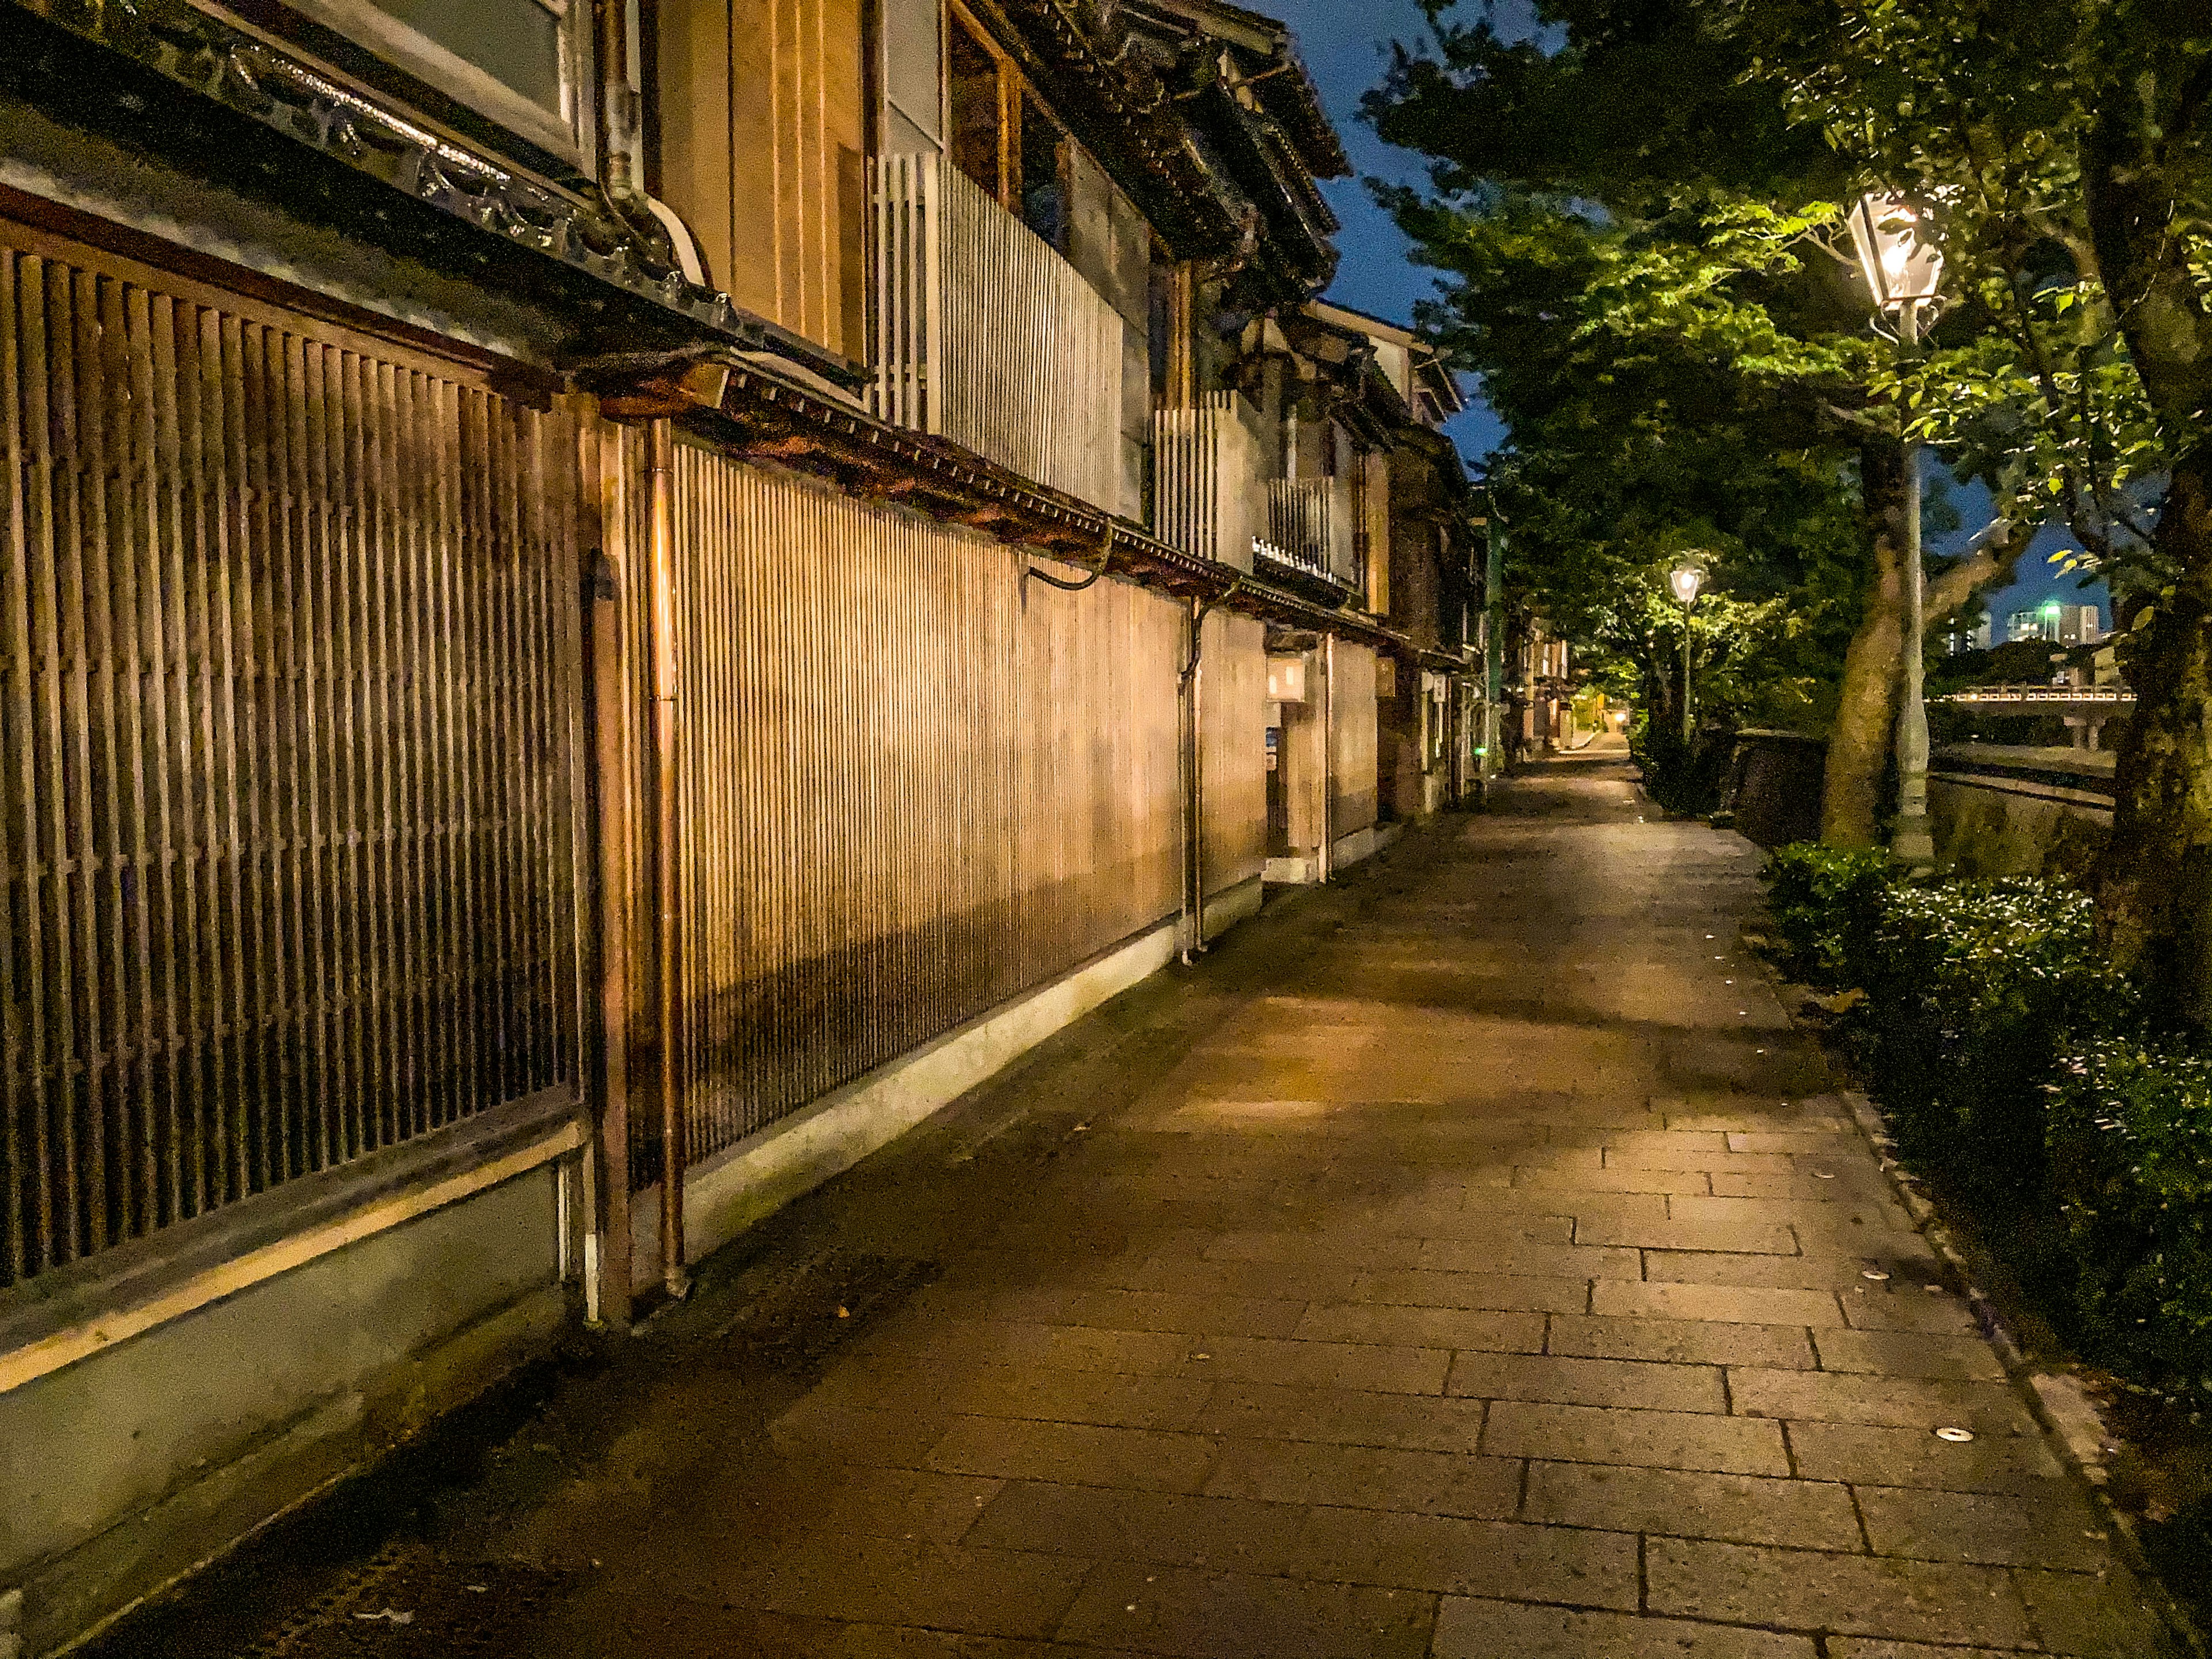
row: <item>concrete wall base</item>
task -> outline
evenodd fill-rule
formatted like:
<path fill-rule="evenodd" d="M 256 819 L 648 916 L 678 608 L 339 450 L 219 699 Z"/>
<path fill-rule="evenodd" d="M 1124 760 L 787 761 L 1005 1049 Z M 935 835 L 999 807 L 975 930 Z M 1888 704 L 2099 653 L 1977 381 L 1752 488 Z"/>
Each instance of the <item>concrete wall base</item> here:
<path fill-rule="evenodd" d="M 1240 922 L 1258 913 L 1264 899 L 1264 877 L 1256 875 L 1207 897 L 1201 920 L 1201 939 L 1208 940 L 1218 937 Z"/>
<path fill-rule="evenodd" d="M 1177 925 L 1170 921 L 1133 937 L 1060 977 L 875 1070 L 704 1162 L 686 1174 L 684 1209 L 686 1249 L 695 1261 L 719 1248 L 787 1203 L 861 1161 L 1062 1029 L 1167 964 L 1176 956 Z M 634 1195 L 632 1247 L 638 1283 L 650 1283 L 659 1277 L 658 1186 Z"/>
<path fill-rule="evenodd" d="M 547 1350 L 571 1320 L 570 1297 L 560 1279 L 558 1167 L 543 1164 L 499 1185 L 358 1241 L 0 1394 L 0 1592 L 21 1591 L 22 1653 L 48 1655 L 78 1642 Z"/>

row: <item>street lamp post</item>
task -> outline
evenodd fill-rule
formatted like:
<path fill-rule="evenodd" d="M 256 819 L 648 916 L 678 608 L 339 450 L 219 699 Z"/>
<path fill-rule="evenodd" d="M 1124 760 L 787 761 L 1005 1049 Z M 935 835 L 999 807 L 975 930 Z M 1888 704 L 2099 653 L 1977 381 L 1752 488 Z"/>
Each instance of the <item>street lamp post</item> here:
<path fill-rule="evenodd" d="M 1669 572 L 1669 585 L 1676 599 L 1680 602 L 1684 609 L 1682 656 L 1681 737 L 1686 756 L 1692 740 L 1691 618 L 1705 572 L 1696 562 L 1686 560 Z"/>
<path fill-rule="evenodd" d="M 1894 859 L 1917 872 L 1932 868 L 1936 856 L 1926 800 L 1929 749 L 1923 686 L 1924 579 L 1921 539 L 1922 497 L 1919 445 L 1905 445 L 1905 692 L 1895 744 L 1899 780 L 1899 812 L 1890 848 Z M 1932 320 L 1943 264 L 1940 246 L 1926 236 L 1917 210 L 1898 197 L 1870 192 L 1852 207 L 1848 222 L 1859 259 L 1879 311 L 1893 318 L 1901 356 L 1916 351 L 1923 320 Z"/>

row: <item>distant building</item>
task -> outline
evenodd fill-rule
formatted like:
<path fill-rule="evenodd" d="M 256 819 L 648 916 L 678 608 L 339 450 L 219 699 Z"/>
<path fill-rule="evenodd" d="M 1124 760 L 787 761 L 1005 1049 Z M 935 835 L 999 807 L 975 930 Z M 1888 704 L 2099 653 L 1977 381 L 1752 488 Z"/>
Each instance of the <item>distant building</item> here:
<path fill-rule="evenodd" d="M 2104 638 L 2100 607 L 2095 604 L 2066 605 L 2051 599 L 2035 610 L 2012 612 L 2008 618 L 2006 637 L 2008 642 L 2039 640 L 2063 645 L 2094 644 Z"/>
<path fill-rule="evenodd" d="M 2065 645 L 2094 644 L 2104 638 L 2100 605 L 2093 604 L 2057 606 L 2055 641 Z M 2051 607 L 2045 605 L 2046 615 Z"/>
<path fill-rule="evenodd" d="M 1954 626 L 1948 629 L 1943 636 L 1945 654 L 1958 655 L 1969 652 L 1989 650 L 1992 641 L 1992 620 L 1985 611 L 1977 621 L 1967 626 Z"/>

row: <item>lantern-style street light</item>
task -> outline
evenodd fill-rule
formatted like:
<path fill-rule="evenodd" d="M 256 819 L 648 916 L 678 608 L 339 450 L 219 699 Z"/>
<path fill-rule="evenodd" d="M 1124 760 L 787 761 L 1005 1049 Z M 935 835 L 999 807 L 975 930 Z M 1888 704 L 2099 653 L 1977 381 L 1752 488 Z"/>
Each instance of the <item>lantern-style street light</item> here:
<path fill-rule="evenodd" d="M 1891 843 L 1893 856 L 1915 872 L 1932 868 L 1936 856 L 1926 801 L 1929 741 L 1923 689 L 1923 576 L 1921 541 L 1922 499 L 1919 446 L 1905 444 L 1905 696 L 1895 743 L 1900 781 L 1899 812 Z M 1901 356 L 1916 350 L 1923 322 L 1933 321 L 1943 264 L 1941 247 L 1928 233 L 1921 210 L 1894 195 L 1877 192 L 1863 196 L 1848 214 L 1848 224 L 1861 265 L 1879 312 L 1893 319 Z"/>
<path fill-rule="evenodd" d="M 1704 576 L 1704 570 L 1696 562 L 1686 558 L 1676 565 L 1668 577 L 1671 590 L 1684 609 L 1682 659 L 1681 735 L 1686 753 L 1693 738 L 1693 725 L 1691 698 L 1691 647 L 1690 627 L 1692 613 Z"/>

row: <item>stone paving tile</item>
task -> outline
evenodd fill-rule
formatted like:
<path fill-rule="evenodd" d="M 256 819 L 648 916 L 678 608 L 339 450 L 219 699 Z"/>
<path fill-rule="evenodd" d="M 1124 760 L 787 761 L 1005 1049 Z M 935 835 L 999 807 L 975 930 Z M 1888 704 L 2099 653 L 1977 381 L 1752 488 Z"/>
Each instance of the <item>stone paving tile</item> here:
<path fill-rule="evenodd" d="M 1420 1348 L 1536 1353 L 1544 1350 L 1547 1322 L 1540 1312 L 1471 1310 L 1428 1306 L 1347 1303 L 1310 1304 L 1291 1334 L 1306 1342 L 1376 1343 Z"/>
<path fill-rule="evenodd" d="M 1645 1551 L 1649 1606 L 1654 1612 L 1793 1629 L 1925 1640 L 2025 1646 L 2035 1638 L 2026 1607 L 2007 1574 L 1994 1568 L 1654 1537 Z"/>
<path fill-rule="evenodd" d="M 1217 1443 L 1209 1437 L 1083 1425 L 971 1416 L 956 1419 L 923 1460 L 927 1468 L 944 1472 L 1017 1480 L 1050 1480 L 1145 1491 L 1194 1492 L 1203 1486 L 1212 1464 Z"/>
<path fill-rule="evenodd" d="M 1191 1656 L 1193 1659 L 1286 1659 L 1287 1656 L 1327 1656 L 1327 1659 L 1423 1659 L 1434 1620 L 1436 1598 L 1426 1594 L 1350 1584 L 1304 1583 L 1278 1577 L 1169 1569 L 1156 1572 L 1109 1565 L 1098 1568 L 1057 1630 L 1061 1640 L 1118 1651 Z"/>
<path fill-rule="evenodd" d="M 1919 1644 L 1846 1637 L 1833 1638 L 1827 1643 L 1828 1659 L 2013 1659 L 2015 1650 L 1946 1645 L 1939 1647 Z"/>
<path fill-rule="evenodd" d="M 1852 1130 L 1841 1128 L 1833 1131 L 1811 1130 L 1729 1132 L 1725 1135 L 1729 1151 L 1744 1153 L 1778 1153 L 1846 1158 L 1866 1153 L 1866 1142 Z"/>
<path fill-rule="evenodd" d="M 1918 1237 L 1901 1241 L 1893 1235 L 1876 1241 L 1884 1249 L 1861 1253 L 1832 1248 L 1816 1249 L 1795 1257 L 1650 1250 L 1644 1253 L 1645 1277 L 1654 1282 L 1726 1285 L 1748 1289 L 1829 1290 L 1844 1294 L 1864 1293 L 1869 1282 L 1862 1276 L 1868 1268 L 1892 1273 L 1892 1283 L 1911 1275 L 1916 1284 L 1936 1273 L 1938 1264 Z"/>
<path fill-rule="evenodd" d="M 2030 1507 L 2010 1497 L 1861 1486 L 1855 1492 L 1875 1553 L 1889 1555 L 2094 1572 L 2112 1559 L 2105 1522 L 2098 1513 L 2062 1486 Z"/>
<path fill-rule="evenodd" d="M 1480 1451 L 1486 1402 L 1437 1396 L 1367 1394 L 1341 1389 L 1232 1383 L 1219 1385 L 1194 1425 L 1201 1432 L 1212 1435 L 1468 1453 Z"/>
<path fill-rule="evenodd" d="M 1679 1412 L 1727 1412 L 1729 1400 L 1719 1369 L 1709 1366 L 1567 1357 L 1469 1352 L 1455 1356 L 1445 1392 L 1496 1400 L 1534 1401 Z"/>
<path fill-rule="evenodd" d="M 1269 1501 L 1489 1519 L 1511 1518 L 1519 1506 L 1522 1469 L 1519 1461 L 1451 1453 L 1304 1442 L 1231 1439 L 1224 1442 L 1205 1489 L 1208 1494 Z"/>
<path fill-rule="evenodd" d="M 2063 1472 L 2053 1453 L 2039 1437 L 1979 1437 L 1967 1443 L 1946 1443 L 1924 1428 L 1794 1422 L 1787 1425 L 1790 1449 L 1801 1478 L 1963 1492 L 2011 1493 L 2041 1498 L 2051 1496 Z"/>
<path fill-rule="evenodd" d="M 779 1531 L 789 1531 L 796 1521 L 811 1528 L 896 1538 L 916 1538 L 945 1544 L 958 1543 L 1006 1483 L 997 1480 L 912 1469 L 877 1468 L 833 1468 L 811 1460 L 793 1470 L 794 1480 L 779 1491 L 783 1510 L 774 1518 Z"/>
<path fill-rule="evenodd" d="M 1481 1449 L 1492 1455 L 1784 1476 L 1791 1474 L 1779 1424 L 1715 1415 L 1500 1401 L 1491 1405 Z"/>
<path fill-rule="evenodd" d="M 1641 1279 L 1643 1263 L 1636 1249 L 1588 1248 L 1567 1243 L 1494 1244 L 1454 1239 L 1423 1240 L 1410 1267 L 1428 1271 L 1579 1279 Z M 1563 1229 L 1573 1226 L 1571 1218 L 1560 1218 Z"/>
<path fill-rule="evenodd" d="M 1967 1428 L 1980 1435 L 2034 1434 L 2037 1425 L 2011 1387 L 1992 1382 L 1931 1380 L 1836 1373 L 1732 1368 L 1727 1375 L 1730 1400 L 1738 1414 L 1802 1420 L 1928 1428 L 1947 1425 Z"/>
<path fill-rule="evenodd" d="M 919 1329 L 908 1326 L 891 1334 L 872 1334 L 852 1351 L 862 1358 L 903 1357 L 920 1363 L 963 1363 L 977 1366 L 1031 1366 L 1146 1376 L 1173 1376 L 1185 1368 L 1191 1339 L 1179 1334 L 969 1319 L 939 1319 Z"/>
<path fill-rule="evenodd" d="M 1031 1552 L 948 1547 L 939 1544 L 832 1535 L 809 1540 L 730 1575 L 720 1587 L 729 1605 L 796 1615 L 892 1625 L 908 1624 L 1006 1637 L 1039 1638 L 1048 1636 L 1074 1602 L 1091 1570 L 1090 1562 Z"/>
<path fill-rule="evenodd" d="M 1072 1287 L 1003 1298 L 1003 1317 L 1025 1319 L 1042 1323 L 1190 1334 L 1280 1337 L 1291 1335 L 1305 1312 L 1304 1298 L 1259 1298 L 1228 1296 L 1182 1295 L 1169 1292 Z"/>
<path fill-rule="evenodd" d="M 917 1467 L 930 1446 L 940 1438 L 948 1425 L 949 1414 L 942 1411 L 853 1406 L 820 1396 L 818 1391 L 795 1403 L 770 1425 L 770 1443 L 787 1455 L 801 1458 L 828 1454 L 854 1465 L 880 1463 L 904 1467 Z"/>
<path fill-rule="evenodd" d="M 1968 1306 L 1960 1298 L 1942 1292 L 1892 1288 L 1887 1291 L 1848 1292 L 1840 1298 L 1849 1324 L 1858 1329 L 1915 1332 L 1933 1334 L 1972 1335 L 1978 1330 Z"/>
<path fill-rule="evenodd" d="M 1814 1338 L 1821 1369 L 1832 1371 L 1876 1373 L 1893 1376 L 1989 1382 L 2002 1382 L 2006 1374 L 1990 1346 L 1980 1337 L 1930 1335 L 1904 1332 L 1822 1329 Z"/>
<path fill-rule="evenodd" d="M 1578 1206 L 1574 1242 L 1584 1245 L 1616 1245 L 1653 1249 L 1795 1255 L 1799 1250 L 1798 1237 L 1789 1225 L 1696 1219 L 1644 1221 L 1583 1217 Z"/>
<path fill-rule="evenodd" d="M 1316 1508 L 1308 1512 L 1295 1544 L 1296 1571 L 1319 1579 L 1631 1610 L 1639 1599 L 1638 1540 L 1630 1534 L 1333 1508 Z"/>
<path fill-rule="evenodd" d="M 1616 1193 L 1637 1194 L 1708 1194 L 1711 1190 L 1710 1178 L 1705 1172 L 1632 1167 L 1595 1170 L 1555 1169 L 1523 1164 L 1514 1169 L 1512 1187 L 1533 1191 L 1554 1189 L 1583 1193 Z"/>
<path fill-rule="evenodd" d="M 727 1607 L 717 1598 L 711 1606 L 691 1598 L 672 1597 L 661 1601 L 643 1618 L 631 1612 L 626 1619 L 627 1632 L 649 1640 L 652 1652 L 665 1654 L 742 1654 L 745 1659 L 1097 1659 L 1097 1651 L 1054 1644 L 872 1623 L 854 1623 Z M 548 1651 L 604 1651 L 604 1641 L 568 1648 L 549 1648 Z"/>
<path fill-rule="evenodd" d="M 1884 1196 L 1880 1201 L 1844 1203 L 1826 1200 L 1809 1210 L 1802 1200 L 1722 1196 L 1680 1195 L 1670 1200 L 1670 1216 L 1677 1220 L 1704 1220 L 1739 1224 L 1759 1223 L 1777 1225 L 1861 1228 L 1871 1231 L 1912 1232 L 1910 1217 L 1894 1200 Z"/>
<path fill-rule="evenodd" d="M 1601 1316 L 1820 1328 L 1841 1326 L 1844 1322 L 1835 1294 L 1820 1291 L 1686 1283 L 1601 1281 L 1594 1289 L 1591 1312 Z"/>
<path fill-rule="evenodd" d="M 1427 1395 L 1441 1394 L 1451 1361 L 1449 1351 L 1366 1343 L 1226 1338 L 1210 1340 L 1189 1351 L 1182 1371 L 1185 1376 L 1402 1394 Z"/>
<path fill-rule="evenodd" d="M 1813 1369 L 1818 1363 L 1808 1331 L 1803 1327 L 1767 1326 L 1709 1321 L 1586 1316 L 1566 1313 L 1552 1316 L 1544 1351 L 1554 1354 L 1687 1364 Z"/>
<path fill-rule="evenodd" d="M 1001 1365 L 978 1367 L 951 1362 L 921 1363 L 897 1354 L 880 1360 L 856 1355 L 839 1364 L 809 1397 L 815 1410 L 857 1409 L 915 1416 L 915 1402 L 923 1401 L 940 1425 L 951 1414 L 1017 1418 L 1147 1429 L 1187 1428 L 1209 1397 L 1211 1385 L 1203 1376 L 1158 1377 Z M 903 1443 L 909 1453 L 927 1446 L 909 1440 Z M 836 1439 L 842 1423 L 833 1423 L 827 1437 Z"/>
<path fill-rule="evenodd" d="M 1291 1563 L 1305 1505 L 1252 1501 L 1237 1495 L 1167 1494 L 1038 1482 L 1005 1482 L 995 1498 L 976 1516 L 964 1541 L 971 1547 L 1018 1549 L 1067 1556 L 1245 1572 L 1284 1573 Z"/>
<path fill-rule="evenodd" d="M 2086 1659 L 2160 1659 L 2179 1649 L 2136 1582 L 2125 1568 L 2115 1565 L 2100 1576 L 2015 1571 L 2014 1579 L 2042 1633 L 2044 1644 L 2055 1653 Z"/>
<path fill-rule="evenodd" d="M 1713 1196 L 1747 1200 L 1787 1200 L 1793 1203 L 1881 1206 L 1889 1196 L 1887 1181 L 1876 1170 L 1851 1171 L 1848 1166 L 1837 1171 L 1761 1174 L 1724 1169 L 1713 1171 L 1710 1176 Z"/>
<path fill-rule="evenodd" d="M 1790 1176 L 1798 1171 L 1799 1161 L 1791 1156 L 1778 1154 L 1749 1154 L 1704 1151 L 1671 1151 L 1645 1148 L 1623 1148 L 1609 1146 L 1604 1150 L 1605 1168 L 1702 1173 L 1711 1175 Z"/>
<path fill-rule="evenodd" d="M 1287 1264 L 1272 1261 L 1210 1261 L 1191 1256 L 1153 1255 L 1095 1266 L 1086 1274 L 1103 1286 L 1182 1295 L 1231 1297 L 1258 1300 L 1350 1300 L 1352 1285 L 1362 1276 L 1358 1269 L 1342 1264 Z"/>
<path fill-rule="evenodd" d="M 1448 1596 L 1440 1604 L 1431 1654 L 1434 1659 L 1813 1659 L 1816 1650 L 1810 1638 L 1717 1625 Z"/>
<path fill-rule="evenodd" d="M 1606 1465 L 1537 1462 L 1530 1464 L 1522 1519 L 1655 1534 L 1850 1552 L 1863 1550 L 1863 1538 L 1849 1490 L 1836 1483 Z"/>
<path fill-rule="evenodd" d="M 1514 1273 L 1415 1269 L 1353 1275 L 1346 1297 L 1349 1302 L 1418 1307 L 1535 1312 L 1582 1312 L 1589 1304 L 1589 1280 L 1585 1278 Z"/>

